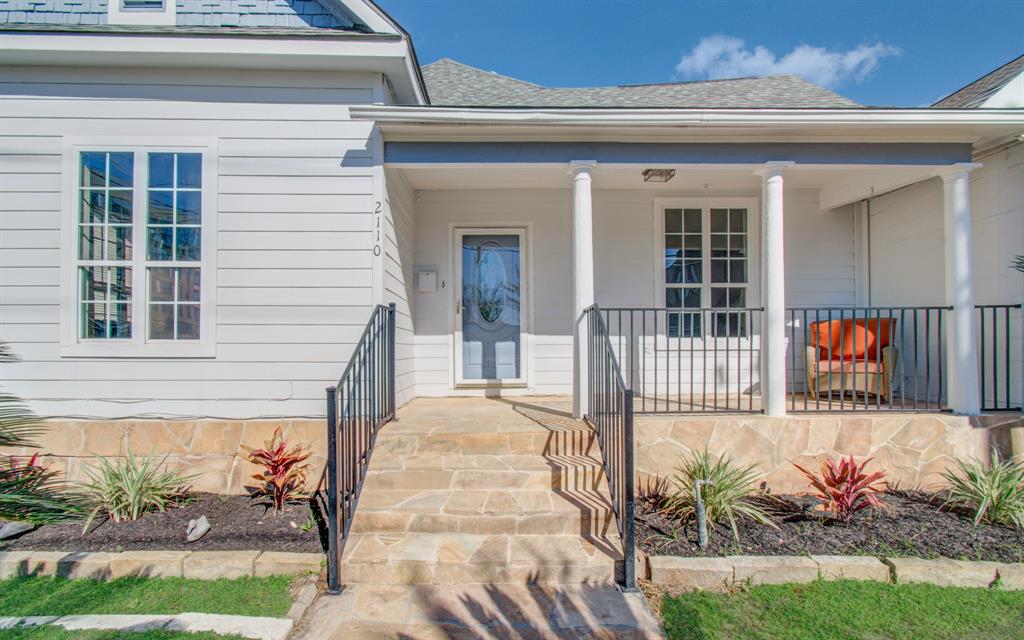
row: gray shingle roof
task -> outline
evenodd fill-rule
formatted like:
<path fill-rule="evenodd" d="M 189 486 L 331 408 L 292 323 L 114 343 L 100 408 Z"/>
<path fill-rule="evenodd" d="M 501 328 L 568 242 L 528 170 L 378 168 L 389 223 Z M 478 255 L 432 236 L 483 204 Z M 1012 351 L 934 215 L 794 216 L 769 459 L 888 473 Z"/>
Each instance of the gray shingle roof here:
<path fill-rule="evenodd" d="M 931 106 L 941 108 L 978 108 L 991 96 L 1024 71 L 1024 54 L 935 103 Z"/>
<path fill-rule="evenodd" d="M 578 88 L 550 88 L 468 66 L 450 59 L 444 58 L 422 68 L 433 106 L 519 107 L 593 107 L 616 108 L 620 107 L 725 108 L 847 108 L 861 106 L 851 100 L 795 76 L 773 76 L 690 82 Z"/>
<path fill-rule="evenodd" d="M 293 29 L 327 29 L 357 31 L 369 30 L 339 4 L 322 3 L 318 0 L 176 0 L 176 25 L 180 27 L 227 27 Z M 0 0 L 0 24 L 53 26 L 106 25 L 108 0 Z"/>

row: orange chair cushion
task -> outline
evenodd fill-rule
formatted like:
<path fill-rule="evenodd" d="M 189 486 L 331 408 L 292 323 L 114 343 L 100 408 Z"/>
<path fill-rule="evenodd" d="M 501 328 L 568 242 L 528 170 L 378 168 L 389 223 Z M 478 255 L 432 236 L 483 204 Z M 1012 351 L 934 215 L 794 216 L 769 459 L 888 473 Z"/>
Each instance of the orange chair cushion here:
<path fill-rule="evenodd" d="M 882 349 L 890 345 L 895 329 L 896 320 L 892 318 L 866 319 L 859 318 L 817 322 L 809 324 L 810 344 L 819 350 L 819 360 L 828 360 L 830 355 L 833 360 L 863 360 L 874 361 L 880 358 Z"/>

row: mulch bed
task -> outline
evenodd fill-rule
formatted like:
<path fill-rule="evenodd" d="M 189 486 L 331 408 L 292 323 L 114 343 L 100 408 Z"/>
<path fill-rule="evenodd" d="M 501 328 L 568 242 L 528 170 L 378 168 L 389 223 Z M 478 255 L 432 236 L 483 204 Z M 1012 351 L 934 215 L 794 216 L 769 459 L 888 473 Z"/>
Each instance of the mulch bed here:
<path fill-rule="evenodd" d="M 946 557 L 955 559 L 1024 562 L 1024 531 L 1000 525 L 974 525 L 969 515 L 961 512 L 940 510 L 941 499 L 931 494 L 913 491 L 891 491 L 881 497 L 892 509 L 860 511 L 848 526 L 812 510 L 819 502 L 810 496 L 777 496 L 762 501 L 779 528 L 774 528 L 746 520 L 738 520 L 739 544 L 735 541 L 729 524 L 718 524 L 710 531 L 707 548 L 699 548 L 696 521 L 684 523 L 657 510 L 652 500 L 643 500 L 637 505 L 636 532 L 638 546 L 649 555 L 701 556 L 748 555 L 802 555 L 811 554 Z"/>
<path fill-rule="evenodd" d="M 283 512 L 277 513 L 261 501 L 245 496 L 222 496 L 210 494 L 195 494 L 187 505 L 161 512 L 150 513 L 133 522 L 115 523 L 109 520 L 95 520 L 85 535 L 81 524 L 49 525 L 40 527 L 15 539 L 0 542 L 0 550 L 107 551 L 111 552 L 135 550 L 265 550 L 299 552 L 321 552 L 321 522 L 305 531 L 301 528 L 311 514 L 310 502 L 289 503 Z M 198 541 L 186 543 L 185 538 L 188 522 L 203 515 L 207 517 L 211 525 L 210 531 Z"/>

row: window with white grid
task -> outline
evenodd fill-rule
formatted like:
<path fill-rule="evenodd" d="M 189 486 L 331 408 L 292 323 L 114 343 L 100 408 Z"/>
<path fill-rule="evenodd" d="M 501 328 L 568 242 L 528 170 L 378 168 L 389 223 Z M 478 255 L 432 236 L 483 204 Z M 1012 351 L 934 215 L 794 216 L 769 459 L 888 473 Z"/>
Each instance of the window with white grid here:
<path fill-rule="evenodd" d="M 718 310 L 745 309 L 750 278 L 749 253 L 749 210 L 744 207 L 667 207 L 663 209 L 664 221 L 663 233 L 665 305 L 669 311 L 668 332 L 671 337 L 742 337 L 748 334 L 745 313 Z M 711 312 L 702 315 L 700 308 L 711 308 Z"/>
<path fill-rule="evenodd" d="M 156 344 L 209 343 L 210 324 L 204 321 L 210 297 L 204 289 L 203 272 L 215 254 L 203 246 L 210 212 L 205 211 L 204 151 L 142 148 L 113 150 L 93 149 L 75 151 L 74 292 L 74 344 L 105 344 L 157 349 Z M 174 351 L 152 352 L 157 354 L 182 355 Z"/>

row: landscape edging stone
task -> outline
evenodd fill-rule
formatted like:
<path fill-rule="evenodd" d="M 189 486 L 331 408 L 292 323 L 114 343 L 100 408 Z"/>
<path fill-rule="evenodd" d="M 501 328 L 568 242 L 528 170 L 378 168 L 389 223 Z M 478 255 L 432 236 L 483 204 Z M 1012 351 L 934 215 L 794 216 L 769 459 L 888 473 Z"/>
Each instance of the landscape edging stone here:
<path fill-rule="evenodd" d="M 314 553 L 300 554 L 308 557 L 308 562 L 300 562 L 299 554 L 288 554 L 292 562 L 277 562 L 259 563 L 264 551 L 159 551 L 97 552 L 11 551 L 0 551 L 0 579 L 21 576 L 59 576 L 71 579 L 86 578 L 115 578 L 127 576 L 154 577 L 189 577 L 197 579 L 210 579 L 279 575 L 298 575 L 319 570 L 324 554 Z M 202 561 L 203 571 L 188 570 L 187 561 L 192 556 Z M 151 561 L 147 561 L 147 555 L 151 555 Z"/>
<path fill-rule="evenodd" d="M 644 573 L 654 585 L 695 589 L 725 589 L 737 584 L 763 584 L 806 583 L 821 580 L 848 579 L 898 583 L 923 583 L 936 585 L 984 588 L 995 586 L 1009 590 L 1024 590 L 1024 563 L 1005 563 L 986 561 L 967 561 L 944 558 L 931 559 L 913 558 L 876 558 L 872 556 L 855 556 L 814 555 L 810 556 L 744 556 L 710 557 L 648 556 Z M 813 564 L 818 571 L 809 571 Z"/>

